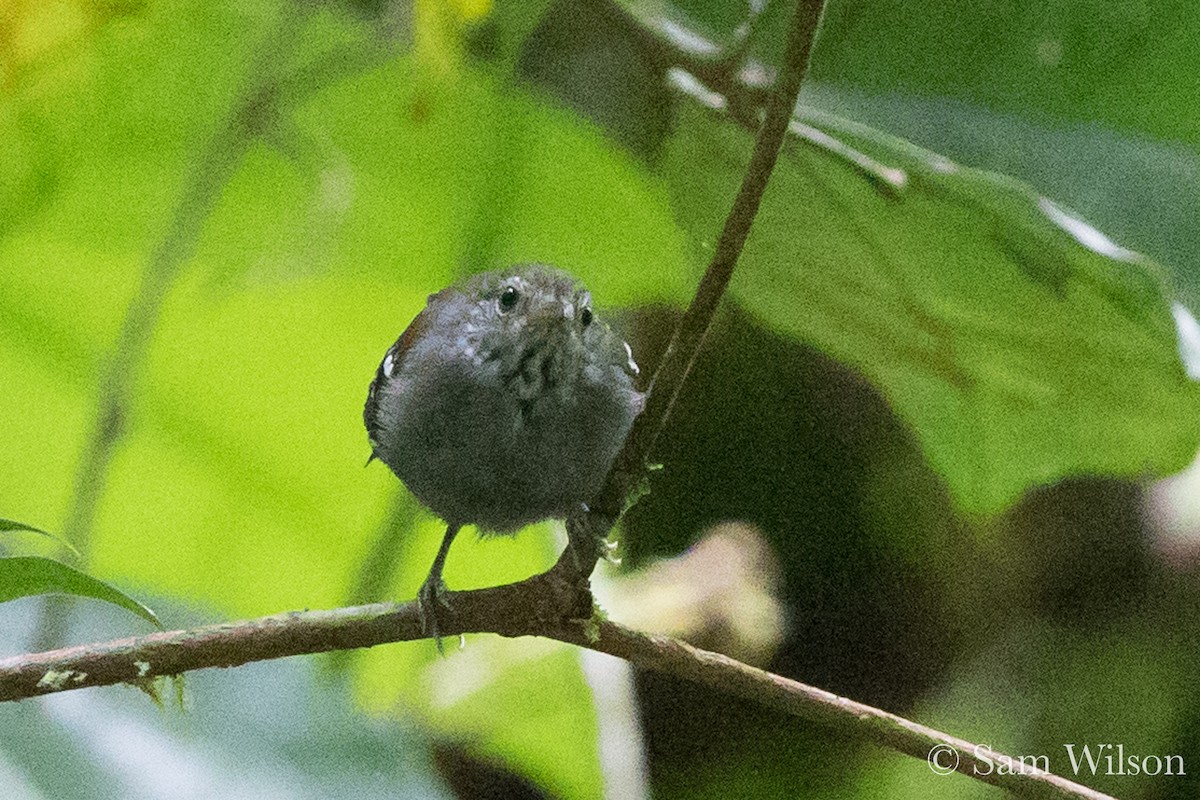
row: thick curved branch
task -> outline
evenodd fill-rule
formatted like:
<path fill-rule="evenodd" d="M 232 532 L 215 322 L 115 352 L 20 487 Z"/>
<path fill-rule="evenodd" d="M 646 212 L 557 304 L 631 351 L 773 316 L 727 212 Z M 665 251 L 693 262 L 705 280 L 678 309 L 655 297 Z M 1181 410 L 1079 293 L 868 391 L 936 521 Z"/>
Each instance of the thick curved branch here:
<path fill-rule="evenodd" d="M 666 637 L 643 634 L 609 621 L 561 621 L 561 610 L 577 588 L 553 571 L 511 585 L 449 594 L 450 607 L 443 621 L 443 633 L 488 632 L 509 636 L 541 635 L 622 658 L 640 667 L 700 683 L 923 760 L 930 758 L 934 747 L 953 748 L 959 772 L 1024 797 L 1101 800 L 1109 796 L 1035 768 L 1005 774 L 976 755 L 976 745 L 906 719 Z M 396 605 L 384 603 L 319 611 L 293 612 L 249 620 L 74 647 L 0 660 L 0 702 L 89 687 L 137 682 L 203 668 L 236 666 L 257 661 L 424 638 L 415 602 Z M 1002 753 L 984 751 L 994 763 L 1005 762 Z M 951 764 L 948 750 L 939 765 Z"/>

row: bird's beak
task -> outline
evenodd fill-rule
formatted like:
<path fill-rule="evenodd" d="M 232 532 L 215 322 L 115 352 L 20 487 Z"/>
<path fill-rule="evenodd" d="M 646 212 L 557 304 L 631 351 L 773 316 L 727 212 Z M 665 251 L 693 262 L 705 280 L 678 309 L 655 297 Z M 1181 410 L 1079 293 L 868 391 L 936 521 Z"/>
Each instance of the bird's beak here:
<path fill-rule="evenodd" d="M 575 310 L 573 304 L 568 303 L 564 304 L 556 299 L 538 303 L 528 310 L 527 317 L 531 326 L 547 330 L 561 328 L 573 320 Z"/>

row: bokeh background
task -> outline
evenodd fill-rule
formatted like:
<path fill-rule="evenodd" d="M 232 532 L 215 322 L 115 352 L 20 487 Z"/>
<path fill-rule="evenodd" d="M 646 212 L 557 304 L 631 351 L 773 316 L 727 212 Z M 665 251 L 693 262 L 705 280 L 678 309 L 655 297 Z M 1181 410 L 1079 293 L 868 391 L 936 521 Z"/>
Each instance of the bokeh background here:
<path fill-rule="evenodd" d="M 1047 756 L 1054 771 L 1074 775 L 1066 745 L 1182 759 L 1187 775 L 1078 774 L 1082 782 L 1124 798 L 1192 798 L 1200 765 L 1200 576 L 1195 572 L 1200 506 L 1186 469 L 1200 442 L 1194 303 L 1200 275 L 1200 22 L 1186 3 L 830 0 L 797 120 L 726 305 L 662 441 L 650 490 L 619 529 L 621 563 L 596 578 L 613 618 L 678 635 L 1005 752 Z M 379 358 L 432 292 L 469 273 L 518 261 L 550 261 L 581 277 L 649 373 L 703 268 L 749 154 L 756 85 L 769 76 L 791 4 L 540 2 L 0 1 L 0 515 L 68 534 L 87 554 L 77 565 L 150 604 L 170 627 L 416 593 L 442 532 L 368 453 L 360 409 Z M 187 711 L 156 707 L 134 688 L 93 691 L 0 708 L 0 781 L 14 798 L 339 797 L 768 798 L 997 797 L 997 790 L 712 692 L 549 642 L 474 637 L 442 659 L 428 641 L 189 677 Z M 0 606 L 0 653 L 14 655 L 49 639 L 77 642 L 147 631 L 140 619 L 95 603 L 64 609 L 30 597 Z M 513 539 L 461 540 L 445 571 L 456 589 L 518 579 L 552 564 L 564 537 L 549 523 Z M 5 552 L 55 554 L 50 543 L 6 536 Z"/>

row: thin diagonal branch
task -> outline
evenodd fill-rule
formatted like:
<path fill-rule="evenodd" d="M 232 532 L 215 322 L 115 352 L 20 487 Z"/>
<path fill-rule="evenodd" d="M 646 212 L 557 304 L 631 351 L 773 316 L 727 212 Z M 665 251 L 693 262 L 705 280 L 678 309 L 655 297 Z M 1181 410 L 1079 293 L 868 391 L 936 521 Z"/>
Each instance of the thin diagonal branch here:
<path fill-rule="evenodd" d="M 639 415 L 598 496 L 592 502 L 586 519 L 567 521 L 573 542 L 588 541 L 588 531 L 607 532 L 620 516 L 630 496 L 645 475 L 647 462 L 708 332 L 747 239 L 789 127 L 808 66 L 824 7 L 824 0 L 797 0 L 789 27 L 781 71 L 769 94 L 765 113 L 745 175 L 716 244 L 712 258 L 689 307 L 676 330 L 652 382 L 646 408 Z M 591 572 L 596 561 L 582 562 L 576 552 L 570 566 L 579 568 L 585 576 Z"/>
<path fill-rule="evenodd" d="M 197 248 L 205 223 L 250 146 L 271 133 L 281 107 L 317 87 L 329 84 L 380 63 L 384 49 L 364 47 L 335 51 L 283 74 L 280 69 L 302 40 L 302 31 L 311 13 L 302 4 L 283 9 L 278 23 L 259 48 L 246 74 L 245 86 L 232 101 L 224 119 L 217 125 L 183 182 L 181 193 L 166 231 L 150 253 L 137 290 L 128 307 L 117 339 L 101 368 L 90 431 L 81 454 L 62 533 L 86 558 L 99 502 L 105 490 L 111 462 L 125 434 L 137 375 L 145 360 L 167 296 Z M 44 606 L 37 632 L 39 649 L 58 645 L 68 618 L 67 600 L 53 597 Z"/>
<path fill-rule="evenodd" d="M 708 686 L 922 760 L 932 759 L 936 747 L 944 756 L 931 766 L 953 766 L 958 772 L 1005 789 L 1017 795 L 1040 800 L 1113 800 L 1104 794 L 1044 771 L 1027 768 L 1004 772 L 994 766 L 1006 762 L 1003 754 L 983 749 L 991 764 L 980 757 L 977 745 L 886 712 L 666 637 L 640 633 L 613 622 L 561 622 L 562 592 L 574 592 L 573 587 L 559 583 L 551 572 L 515 584 L 450 594 L 450 607 L 442 620 L 443 636 L 466 632 L 490 632 L 507 636 L 540 635 L 621 658 L 635 665 Z M 397 605 L 384 603 L 320 611 L 291 612 L 242 622 L 226 623 L 0 659 L 0 702 L 90 687 L 137 682 L 203 668 L 236 666 L 256 661 L 424 638 L 415 602 Z"/>
<path fill-rule="evenodd" d="M 304 14 L 285 12 L 249 71 L 248 86 L 230 107 L 227 119 L 220 123 L 189 172 L 169 226 L 150 254 L 112 350 L 102 365 L 92 423 L 75 474 L 75 482 L 62 533 L 86 558 L 99 502 L 106 487 L 111 462 L 124 435 L 136 377 L 147 355 L 167 295 L 196 248 L 204 223 L 247 149 L 270 122 L 276 65 L 291 51 L 304 20 Z M 56 646 L 61 640 L 69 611 L 65 600 L 54 597 L 43 606 L 38 636 L 40 647 Z"/>
<path fill-rule="evenodd" d="M 260 57 L 250 68 L 251 81 L 242 95 L 232 104 L 227 119 L 219 125 L 190 171 L 167 231 L 151 252 L 138 289 L 126 313 L 118 338 L 100 376 L 95 421 L 77 471 L 77 481 L 63 535 L 86 553 L 97 500 L 102 492 L 113 453 L 124 432 L 136 373 L 145 358 L 166 297 L 177 276 L 196 249 L 204 223 L 248 147 L 270 123 L 274 92 L 273 66 L 296 43 L 295 33 L 303 21 L 300 14 L 285 13 L 273 38 L 278 41 L 260 47 Z"/>

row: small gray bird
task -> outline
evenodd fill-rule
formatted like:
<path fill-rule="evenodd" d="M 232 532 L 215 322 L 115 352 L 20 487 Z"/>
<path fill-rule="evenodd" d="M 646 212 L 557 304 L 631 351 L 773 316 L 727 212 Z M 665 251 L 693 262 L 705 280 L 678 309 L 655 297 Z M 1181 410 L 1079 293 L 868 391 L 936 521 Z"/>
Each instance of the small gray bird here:
<path fill-rule="evenodd" d="M 645 399 L 632 382 L 638 371 L 627 344 L 594 316 L 589 293 L 567 274 L 537 263 L 478 275 L 430 296 L 428 303 L 384 356 L 369 390 L 363 414 L 373 455 L 390 467 L 420 501 L 448 523 L 444 539 L 418 596 L 425 633 L 438 637 L 437 614 L 446 590 L 441 574 L 452 541 L 462 526 L 474 523 L 484 534 L 509 533 L 542 519 L 560 519 L 577 510 L 597 492 Z"/>

